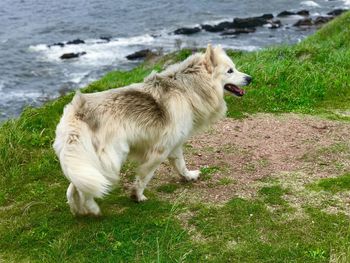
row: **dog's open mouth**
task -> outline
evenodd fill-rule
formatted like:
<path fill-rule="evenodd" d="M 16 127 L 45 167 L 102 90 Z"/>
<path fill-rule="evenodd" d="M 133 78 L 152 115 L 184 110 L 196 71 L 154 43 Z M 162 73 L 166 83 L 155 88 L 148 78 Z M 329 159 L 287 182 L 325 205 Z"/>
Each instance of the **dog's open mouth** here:
<path fill-rule="evenodd" d="M 245 94 L 245 90 L 244 90 L 233 84 L 226 84 L 224 87 L 224 89 L 237 96 L 243 96 Z"/>

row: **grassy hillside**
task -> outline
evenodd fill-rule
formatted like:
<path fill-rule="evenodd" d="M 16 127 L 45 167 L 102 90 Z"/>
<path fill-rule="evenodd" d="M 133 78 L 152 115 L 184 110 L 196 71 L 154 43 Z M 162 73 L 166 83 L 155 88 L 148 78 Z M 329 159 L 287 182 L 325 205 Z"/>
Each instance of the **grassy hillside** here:
<path fill-rule="evenodd" d="M 335 259 L 339 261 L 350 262 L 350 217 L 342 213 L 330 214 L 310 205 L 303 208 L 304 217 L 292 217 L 294 212 L 282 196 L 288 190 L 279 185 L 265 186 L 260 189 L 256 198 L 251 199 L 235 198 L 220 206 L 183 202 L 181 196 L 175 200 L 165 201 L 156 190 L 148 190 L 149 201 L 142 204 L 135 204 L 129 199 L 127 190 L 121 188 L 117 189 L 105 199 L 99 202 L 104 216 L 100 218 L 74 218 L 70 213 L 65 196 L 68 183 L 62 174 L 59 164 L 51 147 L 54 136 L 54 131 L 64 107 L 72 99 L 72 93 L 47 104 L 39 109 L 26 109 L 18 119 L 6 122 L 0 128 L 0 262 L 65 262 L 220 262 L 328 262 Z M 229 52 L 239 69 L 253 76 L 254 80 L 243 99 L 227 98 L 229 118 L 241 118 L 248 114 L 263 112 L 279 113 L 294 112 L 316 115 L 346 121 L 350 119 L 350 13 L 346 13 L 325 26 L 314 35 L 297 45 L 272 48 L 257 52 Z M 145 64 L 127 72 L 112 72 L 87 87 L 84 92 L 100 91 L 142 81 L 153 69 L 161 70 L 166 60 L 178 61 L 185 58 L 191 52 L 184 50 L 151 66 Z M 337 180 L 315 182 L 312 188 L 333 189 L 331 184 L 340 184 Z M 338 191 L 350 191 L 349 175 L 345 176 Z M 123 169 L 129 178 L 133 176 L 132 164 Z M 184 224 L 183 214 L 188 215 Z M 173 191 L 168 187 L 162 187 L 168 191 Z M 203 173 L 211 173 L 207 168 Z M 276 209 L 271 210 L 271 203 Z"/>

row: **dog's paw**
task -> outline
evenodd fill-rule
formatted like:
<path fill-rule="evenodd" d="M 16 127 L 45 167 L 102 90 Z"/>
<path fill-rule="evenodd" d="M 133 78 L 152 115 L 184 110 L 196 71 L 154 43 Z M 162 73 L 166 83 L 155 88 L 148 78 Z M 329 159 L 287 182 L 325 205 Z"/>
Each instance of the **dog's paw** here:
<path fill-rule="evenodd" d="M 139 195 L 135 192 L 137 191 L 132 191 L 131 198 L 132 199 L 136 202 L 143 202 L 147 200 L 147 197 L 142 194 L 143 195 Z"/>
<path fill-rule="evenodd" d="M 147 197 L 143 195 L 141 195 L 141 196 L 137 198 L 137 202 L 143 202 L 147 200 Z"/>
<path fill-rule="evenodd" d="M 189 171 L 184 175 L 186 176 L 184 176 L 187 181 L 195 181 L 199 178 L 200 174 L 200 171 L 198 170 L 192 170 L 194 171 Z"/>

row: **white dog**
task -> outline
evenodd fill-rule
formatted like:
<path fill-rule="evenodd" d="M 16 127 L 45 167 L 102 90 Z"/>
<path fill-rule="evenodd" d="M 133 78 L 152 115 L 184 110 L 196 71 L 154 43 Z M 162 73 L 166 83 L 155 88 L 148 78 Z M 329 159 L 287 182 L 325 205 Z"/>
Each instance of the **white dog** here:
<path fill-rule="evenodd" d="M 143 83 L 133 84 L 126 87 L 90 94 L 83 94 L 77 92 L 71 103 L 66 106 L 62 117 L 57 127 L 54 148 L 66 177 L 71 182 L 67 190 L 67 197 L 72 213 L 82 215 L 88 214 L 99 215 L 101 210 L 93 198 L 102 198 L 118 181 L 121 167 L 127 157 L 137 161 L 139 165 L 137 176 L 132 190 L 132 195 L 138 202 L 147 200 L 143 193 L 145 188 L 159 165 L 168 158 L 178 174 L 189 181 L 198 179 L 200 171 L 189 171 L 186 167 L 183 155 L 182 146 L 191 135 L 214 123 L 226 113 L 226 105 L 224 99 L 224 91 L 239 96 L 244 95 L 244 91 L 238 87 L 250 84 L 251 77 L 238 71 L 233 63 L 221 47 L 212 48 L 209 44 L 205 54 L 199 53 L 192 55 L 183 62 L 170 66 L 164 71 L 160 73 L 153 73 L 145 79 Z"/>

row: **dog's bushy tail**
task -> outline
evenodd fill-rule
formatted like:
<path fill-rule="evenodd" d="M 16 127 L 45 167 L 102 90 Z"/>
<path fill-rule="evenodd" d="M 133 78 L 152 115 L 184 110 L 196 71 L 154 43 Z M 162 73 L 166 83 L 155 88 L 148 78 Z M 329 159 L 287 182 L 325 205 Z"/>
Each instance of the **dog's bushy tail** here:
<path fill-rule="evenodd" d="M 102 166 L 93 144 L 92 132 L 86 122 L 82 120 L 78 113 L 85 103 L 85 99 L 81 93 L 77 92 L 70 104 L 65 107 L 63 116 L 56 130 L 56 138 L 53 146 L 60 161 L 62 169 L 65 175 L 77 189 L 83 193 L 88 197 L 96 197 L 100 198 L 108 192 L 111 186 L 111 182 L 104 176 L 104 170 Z M 74 191 L 67 191 L 68 200 L 70 199 L 69 194 L 71 194 L 72 201 L 75 197 L 73 198 Z"/>

